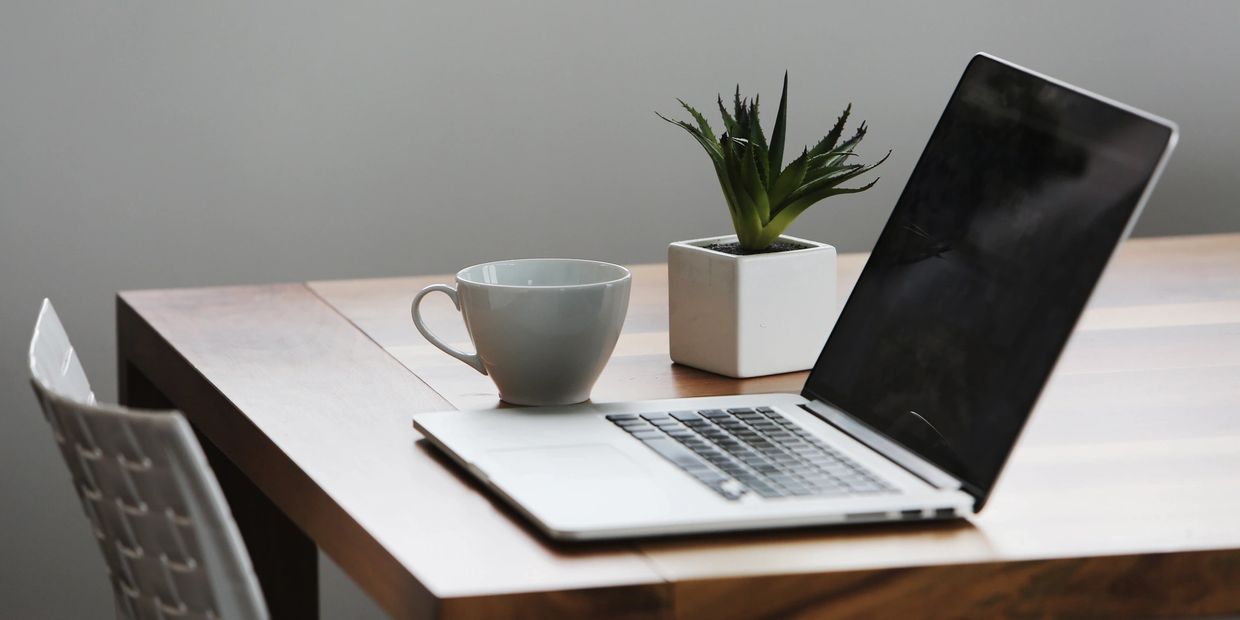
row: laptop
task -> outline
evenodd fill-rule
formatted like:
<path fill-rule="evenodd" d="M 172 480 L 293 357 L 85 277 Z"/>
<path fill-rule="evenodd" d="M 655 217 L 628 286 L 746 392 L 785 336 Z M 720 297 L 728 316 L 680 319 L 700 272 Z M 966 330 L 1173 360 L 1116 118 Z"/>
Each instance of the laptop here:
<path fill-rule="evenodd" d="M 966 518 L 983 508 L 1108 260 L 1134 223 L 1176 141 L 1177 127 L 1171 122 L 983 53 L 969 61 L 800 394 L 769 394 L 417 414 L 412 421 L 419 432 L 553 539 L 583 540 L 858 523 Z"/>

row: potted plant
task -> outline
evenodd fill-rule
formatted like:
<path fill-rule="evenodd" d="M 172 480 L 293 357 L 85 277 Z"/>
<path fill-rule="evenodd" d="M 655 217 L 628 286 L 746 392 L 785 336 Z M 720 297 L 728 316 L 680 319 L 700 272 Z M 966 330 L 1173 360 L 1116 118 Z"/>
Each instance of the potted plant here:
<path fill-rule="evenodd" d="M 743 101 L 738 84 L 731 114 L 718 97 L 724 132 L 717 137 L 702 113 L 678 99 L 694 123 L 659 117 L 687 131 L 709 155 L 732 220 L 735 234 L 671 243 L 668 253 L 670 355 L 675 362 L 731 377 L 749 377 L 803 370 L 813 366 L 834 322 L 836 313 L 836 254 L 834 246 L 783 235 L 791 223 L 811 206 L 830 196 L 862 192 L 874 186 L 878 178 L 860 187 L 841 187 L 881 164 L 891 153 L 871 165 L 856 162 L 854 151 L 868 131 L 863 121 L 850 138 L 841 140 L 852 106 L 847 106 L 824 138 L 784 166 L 783 161 L 787 110 L 787 72 L 776 118 L 769 142 L 760 124 L 758 97 Z"/>

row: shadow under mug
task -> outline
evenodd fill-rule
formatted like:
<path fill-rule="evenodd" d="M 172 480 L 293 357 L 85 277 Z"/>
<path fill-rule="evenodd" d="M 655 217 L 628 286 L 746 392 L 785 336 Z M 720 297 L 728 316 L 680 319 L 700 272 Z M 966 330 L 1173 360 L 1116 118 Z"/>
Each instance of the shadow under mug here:
<path fill-rule="evenodd" d="M 430 343 L 493 379 L 504 402 L 522 405 L 564 405 L 588 400 L 593 386 L 610 357 L 622 328 L 629 302 L 631 275 L 627 268 L 604 262 L 574 259 L 520 259 L 486 263 L 462 269 L 456 276 L 456 287 L 441 284 L 429 285 L 417 293 L 410 308 L 415 327 Z M 454 348 L 431 333 L 422 318 L 418 305 L 427 294 L 438 291 L 447 294 L 461 313 L 476 352 L 471 354 Z"/>

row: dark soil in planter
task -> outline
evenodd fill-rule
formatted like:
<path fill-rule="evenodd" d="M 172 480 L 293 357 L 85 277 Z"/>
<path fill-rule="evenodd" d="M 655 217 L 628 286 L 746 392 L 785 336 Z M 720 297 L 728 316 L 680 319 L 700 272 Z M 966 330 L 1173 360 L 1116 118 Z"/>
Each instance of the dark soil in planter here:
<path fill-rule="evenodd" d="M 720 243 L 713 243 L 703 246 L 706 249 L 734 255 L 752 255 L 783 252 L 810 248 L 811 246 L 788 242 L 778 241 L 761 250 L 753 251 L 744 250 L 738 242 Z"/>

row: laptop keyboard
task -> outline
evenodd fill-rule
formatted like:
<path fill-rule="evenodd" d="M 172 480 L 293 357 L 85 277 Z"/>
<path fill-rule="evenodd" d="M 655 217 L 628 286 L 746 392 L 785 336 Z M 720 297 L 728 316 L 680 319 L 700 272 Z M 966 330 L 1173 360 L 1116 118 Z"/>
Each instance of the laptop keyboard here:
<path fill-rule="evenodd" d="M 632 414 L 612 414 L 606 418 L 727 499 L 736 500 L 751 492 L 765 498 L 842 496 L 894 492 L 893 488 L 854 461 L 807 432 L 770 407 Z"/>

